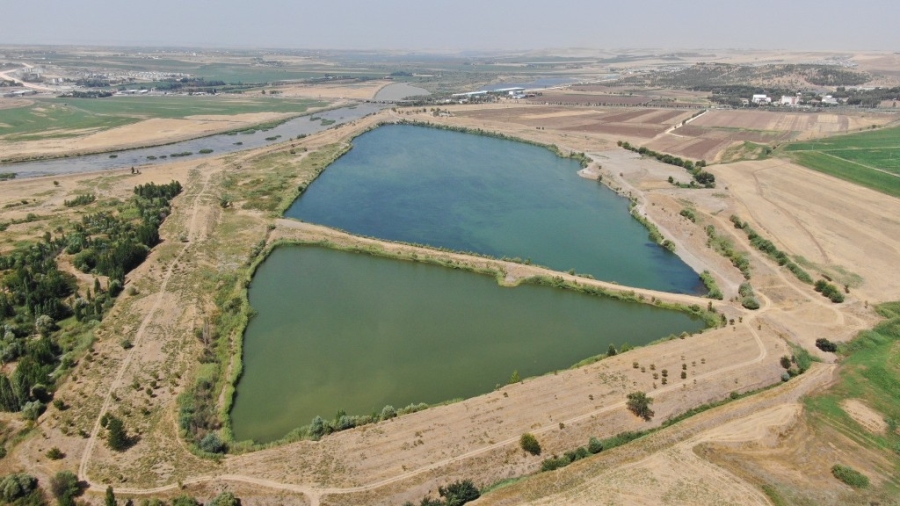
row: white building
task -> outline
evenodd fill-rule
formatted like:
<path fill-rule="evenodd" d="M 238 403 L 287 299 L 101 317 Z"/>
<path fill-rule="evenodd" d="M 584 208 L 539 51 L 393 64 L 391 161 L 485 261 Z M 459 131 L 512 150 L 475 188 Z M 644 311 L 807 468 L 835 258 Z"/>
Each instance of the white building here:
<path fill-rule="evenodd" d="M 798 96 L 782 96 L 781 99 L 780 104 L 784 106 L 788 106 L 795 107 L 799 105 L 800 100 Z"/>
<path fill-rule="evenodd" d="M 756 104 L 768 104 L 772 102 L 771 98 L 764 94 L 754 94 L 752 97 L 751 101 Z"/>

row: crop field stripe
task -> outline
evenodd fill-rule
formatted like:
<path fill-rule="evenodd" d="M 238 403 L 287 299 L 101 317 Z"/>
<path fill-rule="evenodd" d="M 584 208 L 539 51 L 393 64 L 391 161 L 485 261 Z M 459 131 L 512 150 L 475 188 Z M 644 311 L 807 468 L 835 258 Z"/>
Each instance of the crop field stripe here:
<path fill-rule="evenodd" d="M 884 193 L 891 196 L 900 198 L 900 176 L 895 175 L 823 153 L 810 151 L 792 152 L 794 161 L 807 168 L 821 172 L 828 175 Z"/>

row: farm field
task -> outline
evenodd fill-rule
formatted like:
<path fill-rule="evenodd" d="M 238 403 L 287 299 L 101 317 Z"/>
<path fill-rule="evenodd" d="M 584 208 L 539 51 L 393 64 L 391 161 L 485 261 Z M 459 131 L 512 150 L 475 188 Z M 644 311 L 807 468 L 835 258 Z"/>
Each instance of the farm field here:
<path fill-rule="evenodd" d="M 133 123 L 152 118 L 181 119 L 191 116 L 209 115 L 226 116 L 241 114 L 269 112 L 276 113 L 302 113 L 317 104 L 313 101 L 300 99 L 198 97 L 185 96 L 169 97 L 138 97 L 113 97 L 101 99 L 82 99 L 70 98 L 40 99 L 28 106 L 5 110 L 0 127 L 0 139 L 11 142 L 74 136 Z"/>
<path fill-rule="evenodd" d="M 460 111 L 459 116 L 488 121 L 497 121 L 509 123 L 516 123 L 536 128 L 544 128 L 573 133 L 596 134 L 614 138 L 649 139 L 658 135 L 692 115 L 696 111 L 646 108 L 637 108 L 587 109 L 552 106 L 538 106 L 522 107 L 511 107 Z"/>
<path fill-rule="evenodd" d="M 788 141 L 837 134 L 883 124 L 895 120 L 895 116 L 870 114 L 852 115 L 741 110 L 710 110 L 690 122 L 654 139 L 647 147 L 652 149 L 690 158 L 729 162 L 753 152 L 755 148 L 750 146 L 734 148 L 748 143 L 771 147 Z M 759 153 L 752 157 L 759 158 Z"/>
<path fill-rule="evenodd" d="M 788 158 L 803 166 L 900 198 L 900 128 L 889 128 L 854 134 L 826 138 L 821 140 L 795 143 L 785 146 L 783 152 Z"/>

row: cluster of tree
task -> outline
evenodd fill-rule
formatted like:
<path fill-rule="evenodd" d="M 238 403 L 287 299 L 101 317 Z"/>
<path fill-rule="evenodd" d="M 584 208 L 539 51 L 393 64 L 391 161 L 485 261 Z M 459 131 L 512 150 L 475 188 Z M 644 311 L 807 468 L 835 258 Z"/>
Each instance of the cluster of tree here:
<path fill-rule="evenodd" d="M 743 222 L 735 214 L 729 218 L 737 229 L 742 229 L 746 234 L 752 245 L 757 249 L 765 253 L 780 265 L 785 267 L 793 273 L 797 278 L 805 283 L 812 283 L 812 279 L 809 274 L 790 259 L 787 254 L 781 251 L 770 241 L 761 236 L 745 222 Z"/>
<path fill-rule="evenodd" d="M 191 77 L 184 77 L 179 79 L 166 79 L 156 84 L 155 89 L 163 91 L 175 91 L 185 89 L 204 89 L 225 86 L 226 82 L 219 80 L 206 80 L 202 77 L 197 78 Z M 215 90 L 210 90 L 214 92 Z"/>
<path fill-rule="evenodd" d="M 4 503 L 19 506 L 36 506 L 44 504 L 44 500 L 38 487 L 38 480 L 33 476 L 23 473 L 14 473 L 0 478 L 0 498 Z"/>
<path fill-rule="evenodd" d="M 420 501 L 419 506 L 461 506 L 469 502 L 474 501 L 480 497 L 480 491 L 471 480 L 463 480 L 451 483 L 445 487 L 441 486 L 438 489 L 440 499 L 427 497 L 424 498 Z M 416 506 L 411 502 L 406 502 L 403 506 Z"/>
<path fill-rule="evenodd" d="M 561 456 L 553 456 L 543 461 L 541 467 L 541 472 L 552 471 L 567 466 L 576 461 L 628 443 L 645 435 L 647 431 L 641 432 L 626 431 L 605 439 L 601 440 L 595 437 L 591 437 L 587 446 L 583 446 L 571 451 L 567 451 Z"/>
<path fill-rule="evenodd" d="M 159 241 L 158 228 L 168 211 L 169 200 L 181 191 L 181 185 L 174 182 L 167 185 L 148 184 L 135 188 L 135 197 L 116 215 L 106 212 L 86 215 L 80 223 L 75 223 L 68 235 L 61 232 L 55 237 L 46 231 L 42 241 L 24 245 L 0 257 L 0 362 L 18 362 L 10 375 L 0 373 L 0 410 L 12 412 L 21 411 L 26 418 L 36 419 L 52 396 L 55 385 L 53 373 L 59 365 L 71 366 L 71 359 L 65 355 L 70 350 L 61 345 L 56 333 L 58 321 L 74 316 L 77 321 L 100 320 L 121 290 L 125 274 L 146 258 L 148 249 Z M 87 287 L 85 295 L 78 293 L 76 278 L 58 268 L 57 257 L 64 253 L 74 255 L 73 264 L 82 270 L 110 276 L 106 289 L 102 289 L 99 279 L 95 278 L 93 289 Z"/>
<path fill-rule="evenodd" d="M 108 91 L 96 90 L 90 90 L 86 91 L 73 91 L 70 93 L 62 95 L 62 97 L 83 98 L 87 98 L 91 99 L 112 97 L 113 93 Z"/>
<path fill-rule="evenodd" d="M 818 86 L 852 86 L 864 84 L 872 78 L 864 73 L 846 69 L 834 65 L 806 64 L 739 65 L 720 63 L 699 63 L 690 67 L 670 72 L 663 71 L 637 75 L 625 79 L 626 83 L 689 89 L 696 91 L 710 91 L 714 89 L 732 86 L 745 86 L 749 83 L 757 85 L 793 77 Z"/>
<path fill-rule="evenodd" d="M 76 196 L 73 200 L 64 200 L 64 205 L 67 207 L 74 207 L 83 205 L 87 205 L 94 202 L 96 199 L 96 195 L 92 194 L 84 194 Z"/>
<path fill-rule="evenodd" d="M 159 242 L 159 227 L 169 212 L 169 201 L 182 191 L 182 187 L 176 180 L 171 183 L 162 185 L 151 183 L 134 188 L 135 195 L 127 207 L 115 214 L 105 211 L 83 216 L 81 224 L 77 224 L 67 239 L 66 253 L 75 255 L 73 259 L 73 266 L 84 272 L 104 275 L 118 282 L 118 289 L 124 281 L 124 276 L 143 261 L 151 248 Z M 133 214 L 139 215 L 139 221 L 132 218 Z M 114 292 L 111 284 L 110 292 Z"/>
<path fill-rule="evenodd" d="M 643 156 L 650 156 L 655 158 L 660 162 L 684 168 L 692 175 L 693 179 L 691 186 L 697 185 L 707 188 L 715 188 L 715 176 L 707 171 L 702 170 L 706 165 L 705 159 L 695 162 L 670 155 L 656 152 L 645 147 L 632 146 L 629 142 L 618 141 L 617 145 L 623 148 L 640 154 Z"/>
<path fill-rule="evenodd" d="M 844 302 L 844 296 L 840 289 L 835 285 L 824 280 L 817 280 L 814 285 L 815 290 L 831 300 L 834 303 L 839 303 Z"/>
<path fill-rule="evenodd" d="M 742 298 L 741 302 L 743 307 L 752 310 L 759 309 L 760 305 L 752 287 L 749 282 L 743 282 L 739 287 L 739 294 Z"/>
<path fill-rule="evenodd" d="M 713 225 L 707 225 L 706 232 L 708 237 L 707 246 L 712 248 L 722 255 L 729 259 L 733 265 L 741 271 L 745 279 L 750 279 L 751 275 L 749 261 L 744 253 L 734 249 L 734 245 L 725 237 L 719 235 Z"/>
<path fill-rule="evenodd" d="M 879 106 L 881 102 L 887 101 L 891 101 L 895 103 L 900 100 L 900 87 L 867 89 L 848 89 L 842 86 L 837 88 L 832 95 L 836 98 L 844 99 L 847 105 L 851 105 L 869 108 L 874 108 Z"/>
<path fill-rule="evenodd" d="M 706 297 L 712 299 L 721 300 L 723 299 L 723 295 L 714 278 L 708 270 L 704 270 L 700 275 L 701 280 L 708 290 Z"/>

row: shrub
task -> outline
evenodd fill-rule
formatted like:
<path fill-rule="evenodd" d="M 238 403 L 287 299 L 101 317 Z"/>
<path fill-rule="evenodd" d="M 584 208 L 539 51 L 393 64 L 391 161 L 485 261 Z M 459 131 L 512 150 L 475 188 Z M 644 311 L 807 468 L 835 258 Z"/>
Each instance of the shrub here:
<path fill-rule="evenodd" d="M 742 299 L 742 306 L 747 309 L 756 310 L 760 308 L 760 304 L 758 300 L 753 296 L 749 296 Z"/>
<path fill-rule="evenodd" d="M 226 446 L 216 433 L 210 432 L 200 441 L 199 445 L 202 450 L 208 453 L 212 453 L 217 454 L 225 452 Z"/>
<path fill-rule="evenodd" d="M 788 372 L 786 372 L 781 375 L 781 378 L 784 383 L 785 382 L 789 381 L 791 377 L 791 374 Z"/>
<path fill-rule="evenodd" d="M 213 499 L 209 504 L 209 506 L 241 506 L 241 500 L 233 495 L 235 494 L 228 491 L 224 491 Z"/>
<path fill-rule="evenodd" d="M 790 369 L 790 368 L 792 364 L 790 357 L 786 356 L 782 356 L 780 360 L 780 362 L 781 366 L 785 369 Z"/>
<path fill-rule="evenodd" d="M 42 414 L 44 410 L 45 406 L 41 401 L 36 400 L 34 401 L 26 402 L 22 407 L 21 412 L 23 417 L 27 420 L 35 421 Z"/>
<path fill-rule="evenodd" d="M 837 345 L 825 338 L 818 338 L 815 343 L 816 347 L 823 351 L 827 352 L 831 352 L 833 353 L 837 351 Z"/>
<path fill-rule="evenodd" d="M 477 499 L 481 496 L 478 489 L 471 480 L 455 481 L 446 487 L 438 487 L 439 495 L 445 499 L 444 504 L 447 506 L 460 506 Z"/>
<path fill-rule="evenodd" d="M 397 416 L 397 413 L 394 407 L 390 405 L 386 405 L 381 412 L 381 420 L 388 420 L 393 418 Z"/>
<path fill-rule="evenodd" d="M 869 480 L 866 476 L 847 466 L 837 464 L 832 467 L 832 474 L 838 479 L 848 485 L 855 488 L 866 488 L 869 484 Z"/>
<path fill-rule="evenodd" d="M 652 403 L 653 399 L 649 397 L 643 392 L 634 392 L 628 394 L 626 404 L 628 408 L 632 413 L 646 421 L 650 421 L 655 414 L 649 407 Z"/>
<path fill-rule="evenodd" d="M 54 460 L 58 460 L 64 458 L 65 454 L 57 447 L 51 447 L 46 453 L 47 458 Z"/>
<path fill-rule="evenodd" d="M 601 441 L 595 437 L 591 437 L 589 441 L 587 449 L 590 453 L 595 454 L 600 453 L 603 449 L 603 445 Z"/>
<path fill-rule="evenodd" d="M 540 455 L 542 450 L 540 445 L 535 436 L 529 433 L 523 433 L 520 438 L 520 447 L 525 451 L 532 455 Z"/>
<path fill-rule="evenodd" d="M 202 506 L 194 497 L 187 495 L 182 495 L 175 498 L 172 502 L 172 506 Z"/>

